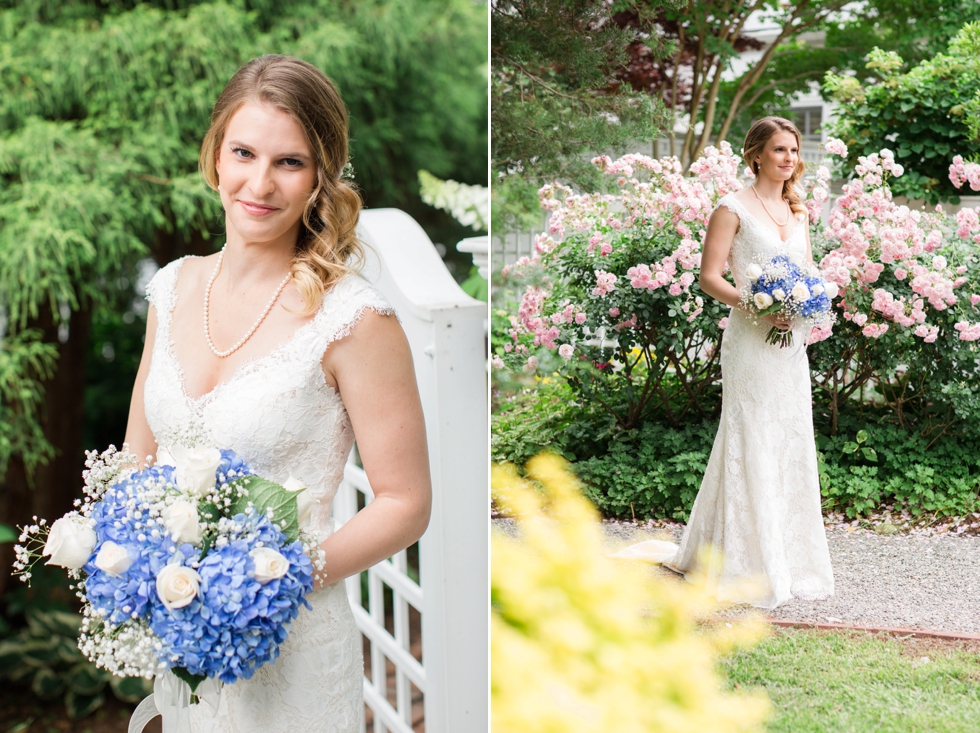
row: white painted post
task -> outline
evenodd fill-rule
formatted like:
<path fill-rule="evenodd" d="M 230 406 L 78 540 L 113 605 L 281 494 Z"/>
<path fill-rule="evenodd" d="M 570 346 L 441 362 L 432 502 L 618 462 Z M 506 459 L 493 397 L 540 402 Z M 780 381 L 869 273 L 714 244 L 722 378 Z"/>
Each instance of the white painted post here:
<path fill-rule="evenodd" d="M 411 345 L 426 422 L 433 487 L 433 510 L 429 527 L 420 542 L 425 729 L 427 733 L 480 733 L 488 730 L 488 636 L 489 630 L 487 486 L 488 482 L 487 387 L 484 326 L 488 306 L 464 294 L 447 271 L 428 236 L 412 218 L 398 209 L 376 209 L 363 211 L 358 234 L 369 249 L 363 275 L 385 294 L 397 311 Z"/>

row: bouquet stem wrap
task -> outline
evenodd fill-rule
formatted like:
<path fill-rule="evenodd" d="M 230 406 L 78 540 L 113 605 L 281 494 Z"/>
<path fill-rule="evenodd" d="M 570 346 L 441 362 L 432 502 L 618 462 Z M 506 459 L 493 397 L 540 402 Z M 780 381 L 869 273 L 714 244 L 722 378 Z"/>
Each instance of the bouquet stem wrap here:
<path fill-rule="evenodd" d="M 189 685 L 169 671 L 155 678 L 153 694 L 145 698 L 138 706 L 131 717 L 127 733 L 142 733 L 146 725 L 158 715 L 162 716 L 162 733 L 190 733 L 190 708 L 192 696 L 197 698 L 197 704 L 206 706 L 212 717 L 217 717 L 221 685 L 218 681 L 209 678 L 202 682 L 193 695 Z"/>

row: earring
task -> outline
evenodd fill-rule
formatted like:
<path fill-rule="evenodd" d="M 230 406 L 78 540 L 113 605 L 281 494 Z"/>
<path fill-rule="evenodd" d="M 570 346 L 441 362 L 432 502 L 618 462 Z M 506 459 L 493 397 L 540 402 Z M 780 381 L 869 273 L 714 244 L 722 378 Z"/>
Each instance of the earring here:
<path fill-rule="evenodd" d="M 221 191 L 221 187 L 219 183 L 217 186 L 217 190 Z"/>

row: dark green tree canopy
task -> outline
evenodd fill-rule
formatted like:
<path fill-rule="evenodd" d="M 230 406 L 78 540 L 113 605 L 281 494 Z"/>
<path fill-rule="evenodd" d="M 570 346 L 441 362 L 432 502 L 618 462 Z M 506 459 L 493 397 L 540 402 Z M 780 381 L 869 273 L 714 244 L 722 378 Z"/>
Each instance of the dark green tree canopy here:
<path fill-rule="evenodd" d="M 519 0 L 492 4 L 491 43 L 491 124 L 493 173 L 493 221 L 496 232 L 516 227 L 523 223 L 539 223 L 536 190 L 547 181 L 560 179 L 585 187 L 599 182 L 588 156 L 599 151 L 624 151 L 631 144 L 653 138 L 665 123 L 664 109 L 645 93 L 635 92 L 614 78 L 614 72 L 627 64 L 626 48 L 633 34 L 612 24 L 609 5 L 601 0 Z"/>
<path fill-rule="evenodd" d="M 980 155 L 980 139 L 977 135 L 977 113 L 980 109 L 980 21 L 966 25 L 950 42 L 947 52 L 921 62 L 905 73 L 900 72 L 905 62 L 897 53 L 874 49 L 867 65 L 875 74 L 874 83 L 862 85 L 854 76 L 828 74 L 823 88 L 840 103 L 838 121 L 831 130 L 848 145 L 849 159 L 845 165 L 853 165 L 859 156 L 865 156 L 885 148 L 892 149 L 906 173 L 890 183 L 893 193 L 935 203 L 941 200 L 959 200 L 960 191 L 949 181 L 949 165 L 955 154 L 968 159 Z"/>
<path fill-rule="evenodd" d="M 367 0 L 363 2 L 243 0 L 200 2 L 169 0 L 141 3 L 112 0 L 0 0 L 0 319 L 0 374 L 18 374 L 0 379 L 0 423 L 8 423 L 15 408 L 29 422 L 32 402 L 21 395 L 50 369 L 50 346 L 63 355 L 73 339 L 84 339 L 93 314 L 130 299 L 137 261 L 152 255 L 160 265 L 182 254 L 211 252 L 222 239 L 221 206 L 197 173 L 198 151 L 217 95 L 240 64 L 265 53 L 294 55 L 313 63 L 335 81 L 351 112 L 351 150 L 356 180 L 368 206 L 396 206 L 460 239 L 467 234 L 447 216 L 424 205 L 418 195 L 417 173 L 422 168 L 438 176 L 486 186 L 487 115 L 486 92 L 487 7 L 468 0 Z M 57 329 L 73 319 L 68 343 L 58 344 Z M 17 449 L 0 439 L 0 466 Z"/>

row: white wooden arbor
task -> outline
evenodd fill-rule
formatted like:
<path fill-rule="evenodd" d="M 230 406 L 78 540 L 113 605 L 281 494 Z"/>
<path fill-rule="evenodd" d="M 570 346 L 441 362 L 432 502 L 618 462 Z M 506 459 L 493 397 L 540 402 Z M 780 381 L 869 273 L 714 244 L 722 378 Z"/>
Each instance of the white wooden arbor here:
<path fill-rule="evenodd" d="M 396 209 L 364 210 L 358 232 L 369 249 L 363 275 L 386 295 L 396 310 L 411 346 L 425 417 L 432 477 L 433 507 L 430 524 L 419 544 L 420 584 L 411 579 L 406 551 L 367 570 L 368 598 L 363 598 L 359 577 L 348 578 L 347 586 L 359 628 L 370 644 L 371 677 L 364 680 L 365 705 L 371 709 L 374 733 L 410 733 L 412 729 L 412 685 L 423 693 L 425 733 L 480 733 L 488 730 L 488 640 L 489 628 L 487 488 L 488 483 L 487 386 L 484 326 L 487 305 L 464 294 L 447 271 L 428 236 L 408 214 Z M 342 524 L 373 497 L 367 478 L 351 457 L 334 504 L 335 519 Z M 422 662 L 417 661 L 410 651 L 409 606 L 421 612 Z M 386 629 L 385 588 L 393 604 L 393 633 Z M 393 695 L 386 676 L 389 663 L 395 667 Z"/>

